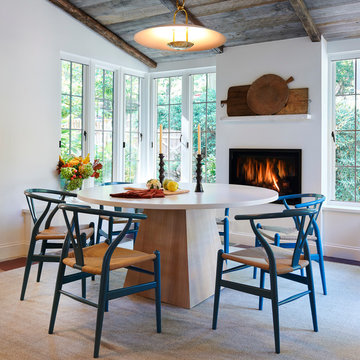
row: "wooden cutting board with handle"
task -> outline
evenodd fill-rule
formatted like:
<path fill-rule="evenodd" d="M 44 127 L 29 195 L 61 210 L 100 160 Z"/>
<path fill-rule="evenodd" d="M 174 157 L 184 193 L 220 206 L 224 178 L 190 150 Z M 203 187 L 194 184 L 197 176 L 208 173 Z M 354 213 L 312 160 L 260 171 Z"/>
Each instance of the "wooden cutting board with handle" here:
<path fill-rule="evenodd" d="M 247 100 L 247 93 L 251 85 L 245 85 L 243 86 L 233 86 L 228 89 L 228 93 L 227 100 L 221 100 L 221 106 L 227 105 L 227 116 L 236 116 L 257 115 L 248 107 Z"/>
<path fill-rule="evenodd" d="M 244 85 L 242 86 L 233 86 L 228 89 L 228 96 L 227 100 L 222 100 L 221 103 L 222 106 L 227 105 L 227 116 L 231 117 L 234 116 L 248 116 L 257 115 L 248 107 L 247 100 L 247 93 L 251 85 Z M 289 89 L 289 94 L 287 104 L 276 114 L 304 114 L 308 113 L 308 88 L 299 88 L 295 89 Z"/>
<path fill-rule="evenodd" d="M 179 189 L 173 192 L 164 189 L 164 194 L 165 196 L 172 195 L 176 195 L 188 193 L 191 191 L 187 189 Z M 147 188 L 140 188 L 128 186 L 129 187 L 124 187 L 124 190 L 147 190 Z"/>
<path fill-rule="evenodd" d="M 274 74 L 266 74 L 254 81 L 247 92 L 247 103 L 249 107 L 255 114 L 264 115 L 270 115 L 278 113 L 287 104 L 289 96 L 289 89 L 287 84 L 295 79 L 291 77 L 286 80 L 279 76 Z"/>

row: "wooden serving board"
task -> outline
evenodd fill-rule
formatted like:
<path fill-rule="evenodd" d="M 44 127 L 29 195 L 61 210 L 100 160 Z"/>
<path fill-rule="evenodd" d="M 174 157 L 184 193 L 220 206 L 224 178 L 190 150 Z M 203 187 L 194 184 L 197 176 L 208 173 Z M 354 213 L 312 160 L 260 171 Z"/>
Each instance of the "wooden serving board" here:
<path fill-rule="evenodd" d="M 164 193 L 164 195 L 168 196 L 169 195 L 176 195 L 188 193 L 190 192 L 190 190 L 184 189 L 180 189 L 174 192 L 173 192 L 163 189 Z M 147 190 L 147 188 L 143 188 L 129 187 L 124 187 L 124 190 Z"/>
<path fill-rule="evenodd" d="M 248 107 L 247 100 L 247 93 L 251 85 L 245 85 L 243 86 L 236 86 L 228 88 L 228 96 L 227 100 L 222 100 L 220 104 L 227 104 L 227 116 L 248 116 L 257 115 Z M 289 96 L 288 101 L 284 108 L 280 110 L 277 114 L 304 114 L 308 113 L 308 88 L 300 88 L 296 89 L 289 89 Z"/>
<path fill-rule="evenodd" d="M 250 87 L 247 94 L 247 104 L 252 111 L 259 115 L 271 115 L 277 113 L 284 108 L 288 101 L 289 95 L 288 83 L 295 79 L 291 77 L 285 81 L 282 77 L 274 74 L 266 74 L 254 81 Z"/>
<path fill-rule="evenodd" d="M 233 86 L 228 89 L 228 95 L 227 100 L 222 100 L 220 104 L 227 104 L 227 116 L 238 116 L 257 115 L 247 106 L 247 93 L 251 85 L 245 85 L 243 86 Z"/>
<path fill-rule="evenodd" d="M 309 101 L 308 96 L 308 88 L 299 88 L 297 89 L 291 89 L 290 88 L 288 101 L 284 108 L 277 113 L 277 114 L 281 115 L 282 114 L 307 114 L 308 112 L 308 105 Z"/>

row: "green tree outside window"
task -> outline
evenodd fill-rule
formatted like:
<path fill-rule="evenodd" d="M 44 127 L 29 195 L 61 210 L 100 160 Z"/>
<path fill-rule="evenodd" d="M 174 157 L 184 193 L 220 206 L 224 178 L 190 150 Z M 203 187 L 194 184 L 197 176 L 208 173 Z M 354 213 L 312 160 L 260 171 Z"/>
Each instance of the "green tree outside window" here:
<path fill-rule="evenodd" d="M 96 184 L 112 181 L 113 165 L 113 118 L 114 110 L 113 112 L 114 94 L 114 72 L 100 68 L 96 68 L 95 73 L 95 158 L 101 162 L 103 166 L 100 176 L 95 181 Z"/>
<path fill-rule="evenodd" d="M 193 96 L 192 100 L 193 104 L 193 157 L 191 158 L 195 159 L 197 154 L 198 135 L 197 131 L 199 123 L 201 130 L 201 153 L 203 157 L 203 163 L 202 174 L 204 182 L 212 183 L 216 182 L 216 73 L 206 73 L 193 75 L 193 87 L 192 92 Z M 193 180 L 196 181 L 196 162 L 193 160 Z"/>
<path fill-rule="evenodd" d="M 341 201 L 360 202 L 360 106 L 359 59 L 335 61 L 335 71 L 336 75 L 335 90 L 335 150 L 335 200 Z"/>
<path fill-rule="evenodd" d="M 70 61 L 61 60 L 62 74 L 61 105 L 61 156 L 65 157 L 68 155 L 82 156 L 82 143 L 83 121 L 83 89 L 84 65 Z"/>
<path fill-rule="evenodd" d="M 125 172 L 124 177 L 125 181 L 131 183 L 136 182 L 138 173 L 139 161 L 140 137 L 140 129 L 139 125 L 140 117 L 140 77 L 129 75 L 125 75 L 125 118 L 124 131 L 125 153 Z"/>

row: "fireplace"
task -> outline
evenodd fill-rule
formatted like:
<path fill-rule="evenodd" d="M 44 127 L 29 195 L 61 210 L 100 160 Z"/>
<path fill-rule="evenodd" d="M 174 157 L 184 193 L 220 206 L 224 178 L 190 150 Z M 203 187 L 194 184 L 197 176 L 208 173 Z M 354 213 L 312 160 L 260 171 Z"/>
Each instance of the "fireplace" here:
<path fill-rule="evenodd" d="M 278 191 L 280 195 L 296 194 L 301 193 L 301 149 L 230 149 L 229 166 L 229 184 L 235 184 L 248 185 L 264 187 Z"/>

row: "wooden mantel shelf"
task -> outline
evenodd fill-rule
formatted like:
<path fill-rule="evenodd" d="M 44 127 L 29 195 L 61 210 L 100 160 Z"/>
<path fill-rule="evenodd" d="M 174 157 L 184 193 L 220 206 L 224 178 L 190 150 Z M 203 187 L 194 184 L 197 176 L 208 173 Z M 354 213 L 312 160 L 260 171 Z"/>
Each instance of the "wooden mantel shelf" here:
<path fill-rule="evenodd" d="M 280 120 L 278 121 L 289 120 L 295 121 L 298 120 L 306 120 L 311 119 L 311 115 L 309 114 L 286 114 L 282 115 L 262 115 L 240 116 L 231 116 L 231 117 L 224 115 L 226 116 L 220 116 L 220 120 L 223 121 L 235 121 L 237 122 L 243 120 L 249 120 L 254 121 L 258 120 L 275 121 Z"/>

